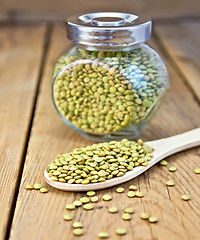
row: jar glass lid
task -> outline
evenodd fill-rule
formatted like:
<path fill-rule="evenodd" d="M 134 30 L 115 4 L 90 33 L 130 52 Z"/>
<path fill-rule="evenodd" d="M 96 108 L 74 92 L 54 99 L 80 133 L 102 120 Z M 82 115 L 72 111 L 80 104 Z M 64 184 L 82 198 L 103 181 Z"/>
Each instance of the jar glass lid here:
<path fill-rule="evenodd" d="M 151 30 L 151 20 L 147 17 L 132 14 L 128 13 L 112 12 L 100 12 L 96 13 L 89 13 L 81 15 L 76 15 L 72 16 L 67 19 L 67 24 L 68 38 L 74 42 L 84 46 L 88 49 L 94 50 L 97 48 L 102 47 L 107 50 L 113 50 L 113 48 L 125 49 L 131 48 L 136 44 L 146 41 L 150 38 Z"/>

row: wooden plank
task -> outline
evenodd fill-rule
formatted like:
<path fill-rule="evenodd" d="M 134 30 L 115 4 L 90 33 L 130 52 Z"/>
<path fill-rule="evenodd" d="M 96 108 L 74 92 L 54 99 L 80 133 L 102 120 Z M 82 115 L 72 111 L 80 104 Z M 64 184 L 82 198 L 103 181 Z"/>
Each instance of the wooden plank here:
<path fill-rule="evenodd" d="M 125 1 L 117 0 L 113 1 L 101 0 L 102 1 L 96 0 L 91 1 L 89 0 L 77 0 L 69 1 L 62 0 L 56 1 L 52 0 L 48 0 L 48 4 L 46 4 L 46 1 L 34 0 L 36 1 L 28 0 L 20 0 L 16 1 L 12 0 L 1 0 L 0 17 L 2 19 L 6 17 L 5 14 L 7 14 L 8 19 L 49 19 L 59 19 L 63 21 L 67 16 L 78 13 L 83 12 L 107 11 L 136 12 L 142 12 L 150 16 L 155 19 L 162 18 L 186 17 L 190 16 L 197 17 L 200 15 L 200 2 L 197 0 L 193 0 L 189 1 L 185 0 L 170 0 L 166 1 L 152 0 L 135 0 L 134 2 L 131 0 L 123 0 Z"/>
<path fill-rule="evenodd" d="M 4 239 L 12 208 L 12 206 L 19 182 L 18 181 L 20 170 L 23 160 L 23 155 L 26 143 L 27 132 L 29 127 L 33 106 L 39 73 L 44 41 L 45 26 L 13 27 L 6 27 L 0 26 L 0 69 L 1 73 L 0 78 L 0 131 L 0 166 L 1 164 L 0 173 L 1 177 L 0 182 L 0 194 L 1 198 L 0 205 L 1 218 L 0 231 L 0 239 Z M 35 36 L 39 36 L 36 41 Z"/>
<path fill-rule="evenodd" d="M 179 72 L 184 76 L 185 80 L 190 86 L 198 100 L 200 101 L 200 86 L 199 82 L 200 70 L 200 50 L 199 52 L 200 46 L 200 21 L 177 21 L 172 24 L 156 25 L 155 32 L 158 34 L 159 38 L 167 52 L 172 59 L 174 63 L 177 67 Z"/>
<path fill-rule="evenodd" d="M 198 176 L 193 173 L 193 169 L 198 166 L 198 161 L 199 149 L 193 149 L 168 158 L 170 165 L 175 165 L 179 169 L 174 173 L 169 172 L 166 167 L 155 166 L 146 173 L 131 181 L 122 185 L 127 189 L 125 194 L 117 194 L 115 191 L 116 187 L 99 191 L 96 193 L 100 198 L 105 193 L 111 194 L 114 199 L 110 202 L 105 202 L 101 201 L 95 205 L 95 209 L 89 212 L 80 208 L 72 212 L 75 221 L 82 221 L 85 227 L 85 235 L 78 238 L 90 240 L 97 239 L 96 235 L 100 231 L 108 231 L 110 234 L 110 239 L 121 239 L 115 235 L 115 228 L 120 227 L 126 227 L 128 230 L 128 234 L 122 238 L 126 240 L 135 239 L 163 239 L 197 239 L 198 235 L 200 220 L 198 211 L 200 198 Z M 64 192 L 48 187 L 44 180 L 43 171 L 47 165 L 58 153 L 70 152 L 73 148 L 87 145 L 93 142 L 83 138 L 71 129 L 59 118 L 51 102 L 50 89 L 50 78 L 53 64 L 58 54 L 64 47 L 69 45 L 65 38 L 65 28 L 59 26 L 54 29 L 49 53 L 43 78 L 39 97 L 24 170 L 10 237 L 10 239 L 61 239 L 66 235 L 68 240 L 76 239 L 72 233 L 71 222 L 66 222 L 62 219 L 62 215 L 66 212 L 65 207 L 66 203 L 70 203 L 86 194 L 83 193 L 76 193 Z M 171 81 L 171 89 L 162 107 L 147 130 L 143 135 L 143 139 L 151 140 L 176 134 L 198 127 L 200 122 L 199 118 L 200 110 L 189 91 L 178 76 L 168 64 L 167 65 Z M 145 195 L 143 199 L 128 199 L 127 194 L 129 184 L 136 184 Z M 36 183 L 36 181 L 49 188 L 49 194 L 43 195 L 37 191 L 25 191 L 25 185 L 29 183 Z M 149 212 L 150 214 L 158 216 L 160 220 L 158 224 L 149 224 L 145 221 L 142 221 L 139 216 L 144 210 Z M 123 208 L 133 206 L 135 213 L 131 222 L 126 222 L 121 219 Z M 109 206 L 116 206 L 120 208 L 120 213 L 116 215 L 109 214 L 107 211 Z M 176 183 L 175 187 L 170 189 L 165 186 L 165 183 L 168 178 L 174 179 Z M 189 202 L 182 202 L 181 195 L 185 193 L 191 195 L 193 199 Z"/>

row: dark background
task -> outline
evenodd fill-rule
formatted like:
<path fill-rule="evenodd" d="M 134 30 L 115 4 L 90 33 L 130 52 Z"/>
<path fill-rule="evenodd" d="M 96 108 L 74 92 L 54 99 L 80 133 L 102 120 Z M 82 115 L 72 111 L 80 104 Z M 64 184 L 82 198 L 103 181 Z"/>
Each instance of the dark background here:
<path fill-rule="evenodd" d="M 4 21 L 9 20 L 13 20 L 17 19 L 22 20 L 39 20 L 43 19 L 52 20 L 60 20 L 70 15 L 81 12 L 104 11 L 116 11 L 141 12 L 147 14 L 155 20 L 161 19 L 178 18 L 189 17 L 196 18 L 200 17 L 200 0 L 0 0 L 0 20 Z"/>

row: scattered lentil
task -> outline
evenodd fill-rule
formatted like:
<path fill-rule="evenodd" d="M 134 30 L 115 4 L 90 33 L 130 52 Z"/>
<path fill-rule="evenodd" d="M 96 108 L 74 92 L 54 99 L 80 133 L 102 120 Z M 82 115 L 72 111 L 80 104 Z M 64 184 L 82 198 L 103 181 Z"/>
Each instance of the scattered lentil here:
<path fill-rule="evenodd" d="M 136 197 L 140 197 L 140 198 L 144 196 L 142 192 L 136 191 L 138 192 L 135 192 Z"/>
<path fill-rule="evenodd" d="M 27 190 L 31 190 L 35 187 L 33 185 L 29 184 L 27 185 L 26 186 L 26 187 Z"/>
<path fill-rule="evenodd" d="M 154 223 L 158 222 L 158 218 L 154 216 L 153 216 L 149 218 L 149 221 L 150 223 Z"/>
<path fill-rule="evenodd" d="M 91 197 L 90 201 L 94 203 L 97 202 L 98 202 L 98 196 L 94 196 L 92 197 Z"/>
<path fill-rule="evenodd" d="M 165 166 L 169 163 L 165 160 L 161 160 L 160 163 L 160 165 Z"/>
<path fill-rule="evenodd" d="M 124 210 L 125 212 L 126 213 L 132 214 L 134 212 L 133 208 L 127 208 Z"/>
<path fill-rule="evenodd" d="M 72 228 L 82 228 L 83 226 L 84 225 L 80 222 L 74 222 L 72 226 L 74 227 Z"/>
<path fill-rule="evenodd" d="M 118 193 L 122 193 L 126 190 L 122 187 L 120 187 L 116 189 L 116 192 Z"/>
<path fill-rule="evenodd" d="M 43 193 L 47 193 L 48 191 L 49 190 L 43 187 L 41 189 L 40 187 L 40 192 Z"/>
<path fill-rule="evenodd" d="M 199 174 L 200 174 L 200 168 L 196 168 L 194 171 L 194 173 Z"/>
<path fill-rule="evenodd" d="M 117 234 L 120 235 L 124 235 L 128 232 L 127 231 L 125 228 L 117 228 L 116 231 Z"/>
<path fill-rule="evenodd" d="M 192 198 L 188 195 L 182 195 L 182 199 L 185 201 L 187 201 L 191 199 Z"/>
<path fill-rule="evenodd" d="M 131 215 L 129 213 L 125 213 L 122 215 L 122 219 L 125 220 L 131 220 Z"/>
<path fill-rule="evenodd" d="M 95 195 L 95 192 L 93 191 L 89 191 L 86 193 L 88 194 L 86 195 L 91 197 Z"/>
<path fill-rule="evenodd" d="M 92 210 L 93 209 L 93 205 L 89 203 L 86 204 L 82 207 L 86 210 Z"/>
<path fill-rule="evenodd" d="M 111 213 L 117 213 L 118 212 L 118 208 L 116 207 L 111 207 L 107 210 Z"/>
<path fill-rule="evenodd" d="M 136 191 L 137 190 L 137 186 L 135 185 L 130 185 L 129 188 L 129 190 Z"/>
<path fill-rule="evenodd" d="M 74 235 L 79 236 L 83 235 L 83 229 L 81 228 L 77 228 L 73 230 Z"/>
<path fill-rule="evenodd" d="M 104 195 L 102 196 L 104 197 L 102 197 L 104 201 L 109 201 L 113 198 L 111 197 L 113 196 L 106 194 Z"/>
<path fill-rule="evenodd" d="M 66 204 L 66 209 L 70 210 L 74 210 L 75 209 L 75 205 L 73 204 L 68 204 L 67 206 Z"/>
<path fill-rule="evenodd" d="M 136 196 L 136 193 L 133 191 L 129 191 L 128 194 L 127 194 L 129 198 L 132 198 Z"/>
<path fill-rule="evenodd" d="M 41 184 L 34 184 L 34 189 L 36 190 L 40 190 L 42 188 Z"/>
<path fill-rule="evenodd" d="M 98 232 L 98 237 L 101 238 L 108 238 L 109 236 L 110 235 L 106 232 L 100 232 L 99 234 Z"/>
<path fill-rule="evenodd" d="M 171 172 L 175 172 L 177 170 L 176 167 L 173 166 L 169 168 L 170 173 Z"/>
<path fill-rule="evenodd" d="M 77 200 L 72 203 L 77 207 L 81 206 L 82 204 L 82 202 Z"/>
<path fill-rule="evenodd" d="M 80 200 L 83 204 L 84 202 L 84 204 L 89 202 L 91 200 L 87 197 L 81 197 Z"/>
<path fill-rule="evenodd" d="M 175 184 L 173 180 L 168 180 L 166 183 L 167 186 L 174 186 Z"/>
<path fill-rule="evenodd" d="M 145 220 L 149 219 L 149 214 L 147 213 L 141 213 L 140 217 L 142 217 L 140 218 Z"/>
<path fill-rule="evenodd" d="M 68 214 L 65 214 L 63 218 L 64 218 L 64 220 L 68 221 L 72 220 L 72 216 Z"/>

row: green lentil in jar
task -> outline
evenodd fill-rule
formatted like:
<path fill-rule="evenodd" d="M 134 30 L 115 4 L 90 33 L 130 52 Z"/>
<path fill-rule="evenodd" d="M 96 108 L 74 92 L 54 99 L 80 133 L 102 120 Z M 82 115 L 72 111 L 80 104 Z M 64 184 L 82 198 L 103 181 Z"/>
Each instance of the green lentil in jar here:
<path fill-rule="evenodd" d="M 71 152 L 60 155 L 57 155 L 56 159 L 46 168 L 50 178 L 54 181 L 73 184 L 84 184 L 102 182 L 117 177 L 123 176 L 127 171 L 131 171 L 135 167 L 148 165 L 148 162 L 152 159 L 153 153 L 153 149 L 145 144 L 140 140 L 138 143 L 134 141 L 129 141 L 126 139 L 119 141 L 115 141 L 107 142 L 96 144 L 91 145 L 84 148 L 76 148 Z M 86 194 L 92 195 L 96 192 L 90 191 Z M 57 177 L 53 179 L 51 178 L 56 176 Z M 120 190 L 124 190 L 121 187 Z"/>
<path fill-rule="evenodd" d="M 56 76 L 53 88 L 53 95 L 56 107 L 66 120 L 78 128 L 89 132 L 102 134 L 115 132 L 131 126 L 133 124 L 138 124 L 143 121 L 151 109 L 155 102 L 164 91 L 166 83 L 162 79 L 157 68 L 157 64 L 152 61 L 152 54 L 144 52 L 141 48 L 137 48 L 130 51 L 102 52 L 79 49 L 73 56 L 62 56 L 58 59 L 53 72 L 53 76 Z"/>

